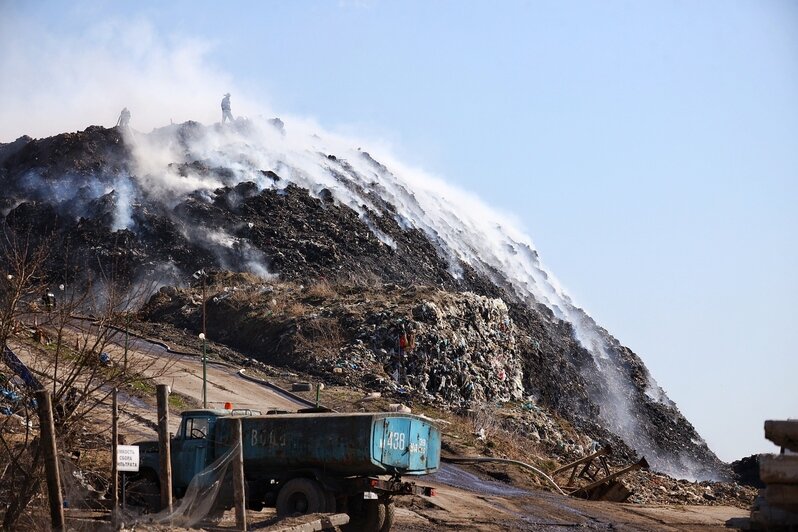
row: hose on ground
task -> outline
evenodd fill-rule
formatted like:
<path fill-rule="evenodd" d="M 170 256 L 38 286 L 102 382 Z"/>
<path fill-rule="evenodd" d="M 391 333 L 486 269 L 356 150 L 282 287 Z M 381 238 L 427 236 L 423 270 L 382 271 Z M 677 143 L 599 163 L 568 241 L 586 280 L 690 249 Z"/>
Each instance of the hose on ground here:
<path fill-rule="evenodd" d="M 452 463 L 470 463 L 489 462 L 506 463 L 516 465 L 523 468 L 531 470 L 547 480 L 551 485 L 555 487 L 558 492 L 563 495 L 567 495 L 556 483 L 551 477 L 541 470 L 531 465 L 517 460 L 486 457 L 462 457 L 458 458 L 448 457 L 441 457 L 441 461 Z"/>

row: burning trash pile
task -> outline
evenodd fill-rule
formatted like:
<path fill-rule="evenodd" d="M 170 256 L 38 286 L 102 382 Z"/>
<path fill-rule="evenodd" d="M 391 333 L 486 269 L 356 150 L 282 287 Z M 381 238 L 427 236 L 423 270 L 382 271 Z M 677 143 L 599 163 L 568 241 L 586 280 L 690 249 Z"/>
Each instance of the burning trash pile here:
<path fill-rule="evenodd" d="M 330 382 L 386 392 L 448 407 L 463 407 L 475 402 L 520 400 L 523 396 L 522 369 L 516 342 L 516 330 L 503 301 L 469 293 L 452 293 L 421 287 L 403 289 L 393 285 L 354 294 L 340 293 L 324 282 L 324 296 L 318 286 L 304 287 L 287 283 L 263 283 L 259 285 L 228 286 L 209 290 L 206 306 L 209 337 L 235 347 L 255 359 L 268 364 L 285 364 L 303 372 L 320 375 Z M 170 287 L 163 289 L 151 299 L 144 311 L 148 318 L 167 322 L 179 327 L 196 329 L 201 320 L 201 295 L 195 290 L 182 290 Z"/>
<path fill-rule="evenodd" d="M 354 324 L 354 340 L 341 348 L 337 357 L 326 362 L 325 366 L 342 381 L 361 380 L 380 390 L 403 395 L 412 395 L 415 399 L 447 406 L 465 406 L 474 402 L 519 400 L 523 395 L 521 363 L 517 352 L 514 326 L 503 301 L 468 293 L 448 294 L 436 293 L 438 302 L 424 299 L 414 304 L 412 300 L 401 299 L 409 304 L 366 315 Z"/>
<path fill-rule="evenodd" d="M 303 124 L 251 120 L 222 128 L 191 122 L 172 124 L 145 135 L 125 128 L 88 127 L 85 131 L 0 145 L 0 177 L 7 186 L 0 208 L 9 230 L 38 237 L 30 244 L 48 247 L 50 273 L 86 284 L 113 270 L 116 282 L 185 286 L 196 269 L 236 271 L 263 278 L 246 283 L 210 283 L 204 299 L 199 288 L 158 291 L 141 314 L 147 319 L 198 333 L 205 301 L 209 337 L 254 359 L 328 377 L 332 380 L 457 408 L 482 400 L 512 401 L 529 394 L 580 429 L 600 425 L 648 456 L 661 454 L 660 469 L 687 475 L 695 464 L 715 471 L 721 464 L 649 374 L 641 360 L 576 306 L 544 267 L 530 238 L 494 211 L 464 194 L 381 154 L 370 155 L 348 140 Z M 412 288 L 418 285 L 437 287 L 430 293 Z M 332 290 L 319 289 L 324 279 Z"/>
<path fill-rule="evenodd" d="M 725 505 L 748 509 L 756 495 L 756 488 L 733 482 L 712 482 L 708 481 L 694 482 L 683 479 L 675 479 L 669 476 L 649 471 L 640 471 L 629 474 L 624 480 L 633 490 L 634 494 L 630 497 L 629 502 L 643 504 L 668 504 L 691 505 L 704 505 L 708 506 Z"/>

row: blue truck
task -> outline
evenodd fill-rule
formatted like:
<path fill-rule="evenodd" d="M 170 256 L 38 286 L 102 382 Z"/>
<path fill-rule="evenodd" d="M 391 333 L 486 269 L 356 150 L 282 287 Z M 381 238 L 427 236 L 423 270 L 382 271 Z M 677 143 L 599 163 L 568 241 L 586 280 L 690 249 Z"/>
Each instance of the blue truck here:
<path fill-rule="evenodd" d="M 435 472 L 439 468 L 441 437 L 440 430 L 427 419 L 415 415 L 396 413 L 337 413 L 317 411 L 258 415 L 250 411 L 200 409 L 183 412 L 179 430 L 170 443 L 174 497 L 183 497 L 195 476 L 229 451 L 232 445 L 233 422 L 240 419 L 242 428 L 244 474 L 247 507 L 256 510 L 275 506 L 279 515 L 292 515 L 297 513 L 344 512 L 350 515 L 349 530 L 388 531 L 392 527 L 394 512 L 393 497 L 405 495 L 432 495 L 434 490 L 403 479 Z M 127 492 L 152 509 L 158 508 L 159 455 L 157 442 L 141 442 L 140 446 L 140 472 L 132 481 L 133 491 Z M 223 489 L 214 509 L 216 513 L 232 506 L 232 490 Z"/>

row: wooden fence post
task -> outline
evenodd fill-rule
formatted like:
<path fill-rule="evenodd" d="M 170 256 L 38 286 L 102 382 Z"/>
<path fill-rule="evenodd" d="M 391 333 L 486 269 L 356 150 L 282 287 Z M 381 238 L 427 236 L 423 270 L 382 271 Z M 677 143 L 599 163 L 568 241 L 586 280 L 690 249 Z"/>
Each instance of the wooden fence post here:
<path fill-rule="evenodd" d="M 40 390 L 35 393 L 37 402 L 40 425 L 40 438 L 44 453 L 45 467 L 52 526 L 54 530 L 59 531 L 64 530 L 64 515 L 58 459 L 53 416 L 51 394 L 46 390 Z"/>
<path fill-rule="evenodd" d="M 237 446 L 237 451 L 234 452 L 232 464 L 233 468 L 233 476 L 236 524 L 238 530 L 247 531 L 246 500 L 245 479 L 243 461 L 243 448 L 242 425 L 241 419 L 236 419 L 233 425 L 233 441 Z"/>
<path fill-rule="evenodd" d="M 114 513 L 118 512 L 119 500 L 119 485 L 118 462 L 117 458 L 118 452 L 118 389 L 114 388 L 112 392 L 112 470 L 111 474 L 112 494 L 112 505 Z"/>
<path fill-rule="evenodd" d="M 172 511 L 172 477 L 169 426 L 168 396 L 169 392 L 168 386 L 163 384 L 156 385 L 157 395 L 158 424 L 159 446 L 160 470 L 161 504 L 162 509 L 167 509 L 170 514 Z"/>

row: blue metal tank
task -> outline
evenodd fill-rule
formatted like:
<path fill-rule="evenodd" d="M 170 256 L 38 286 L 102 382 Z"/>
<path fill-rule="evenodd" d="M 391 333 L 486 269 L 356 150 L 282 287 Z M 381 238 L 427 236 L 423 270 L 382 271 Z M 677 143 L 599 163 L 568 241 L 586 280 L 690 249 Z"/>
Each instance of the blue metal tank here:
<path fill-rule="evenodd" d="M 440 430 L 426 419 L 411 414 L 381 413 L 318 413 L 314 414 L 285 414 L 237 417 L 228 416 L 216 418 L 216 442 L 214 455 L 219 456 L 229 449 L 232 432 L 232 420 L 240 418 L 242 425 L 244 463 L 249 475 L 258 471 L 266 473 L 291 469 L 315 469 L 341 476 L 364 476 L 389 474 L 421 475 L 435 472 L 439 468 L 441 436 Z"/>

